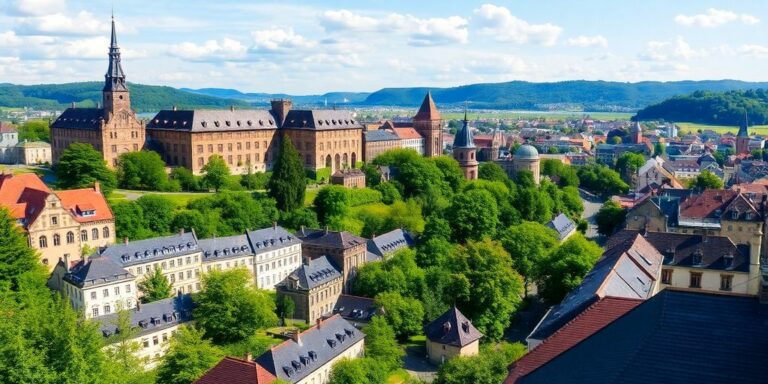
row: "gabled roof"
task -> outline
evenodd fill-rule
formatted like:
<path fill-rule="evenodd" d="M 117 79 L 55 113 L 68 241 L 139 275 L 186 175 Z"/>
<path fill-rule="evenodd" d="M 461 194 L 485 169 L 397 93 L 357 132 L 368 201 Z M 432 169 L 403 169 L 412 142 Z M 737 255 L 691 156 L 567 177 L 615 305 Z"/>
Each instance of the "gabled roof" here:
<path fill-rule="evenodd" d="M 198 240 L 198 244 L 203 254 L 203 262 L 212 261 L 244 256 L 245 255 L 254 255 L 246 234 L 238 235 L 224 237 L 217 237 Z"/>
<path fill-rule="evenodd" d="M 680 217 L 699 219 L 710 218 L 720 218 L 725 207 L 732 199 L 738 195 L 737 191 L 708 189 L 703 191 L 698 195 L 691 196 L 680 204 Z"/>
<path fill-rule="evenodd" d="M 544 317 L 527 338 L 538 340 L 544 340 L 555 332 L 600 298 L 610 296 L 637 299 L 646 299 L 654 293 L 653 289 L 663 262 L 663 256 L 646 240 L 639 233 L 621 232 L 607 240 L 605 251 L 596 264 L 584 278 L 581 284 L 567 295 L 561 303 L 549 310 Z"/>
<path fill-rule="evenodd" d="M 299 342 L 290 339 L 272 348 L 257 358 L 256 362 L 277 378 L 296 383 L 340 355 L 345 351 L 365 338 L 365 334 L 339 315 L 335 315 L 298 334 Z"/>
<path fill-rule="evenodd" d="M 293 279 L 297 280 L 298 288 L 302 290 L 310 290 L 315 287 L 329 282 L 338 279 L 342 278 L 342 273 L 326 255 L 315 259 L 310 259 L 307 264 L 303 264 L 289 275 L 286 279 Z"/>
<path fill-rule="evenodd" d="M 559 239 L 562 240 L 572 233 L 576 230 L 576 225 L 572 220 L 562 213 L 561 213 L 550 221 L 546 226 L 555 230 L 558 234 Z"/>
<path fill-rule="evenodd" d="M 413 246 L 415 242 L 412 235 L 408 232 L 402 229 L 396 229 L 378 236 L 375 236 L 371 239 L 367 241 L 367 250 L 377 256 L 382 257 L 387 254 L 394 252 L 402 248 L 408 248 Z"/>
<path fill-rule="evenodd" d="M 63 279 L 68 282 L 80 288 L 87 287 L 96 286 L 104 284 L 111 284 L 122 281 L 135 279 L 134 276 L 110 259 L 102 256 L 96 256 L 89 258 L 80 260 L 69 272 L 64 275 Z"/>
<path fill-rule="evenodd" d="M 375 130 L 364 131 L 364 138 L 366 142 L 394 141 L 400 140 L 400 137 L 394 133 L 388 130 L 384 129 L 379 129 Z"/>
<path fill-rule="evenodd" d="M 320 229 L 315 229 L 301 228 L 297 235 L 305 244 L 313 246 L 328 247 L 341 249 L 345 249 L 362 244 L 366 244 L 367 240 L 346 231 L 332 231 Z"/>
<path fill-rule="evenodd" d="M 12 216 L 16 219 L 21 219 L 26 218 L 28 223 L 33 222 L 45 207 L 45 201 L 51 191 L 37 175 L 30 173 L 17 175 L 7 174 L 0 174 L 0 205 L 8 208 Z"/>
<path fill-rule="evenodd" d="M 423 101 L 420 108 L 415 116 L 414 116 L 413 120 L 440 120 L 441 116 L 435 104 L 430 92 L 428 92 Z"/>
<path fill-rule="evenodd" d="M 194 384 L 267 384 L 275 381 L 276 377 L 254 361 L 249 361 L 227 356 L 222 359 L 219 363 L 209 370 L 201 377 L 194 382 Z"/>
<path fill-rule="evenodd" d="M 95 130 L 99 130 L 104 119 L 104 108 L 68 108 L 51 124 L 51 128 L 72 129 Z"/>
<path fill-rule="evenodd" d="M 96 188 L 85 188 L 81 189 L 65 190 L 56 191 L 55 193 L 61 201 L 62 206 L 66 208 L 72 215 L 76 221 L 83 223 L 114 219 L 113 213 L 103 194 Z M 82 214 L 87 211 L 92 211 L 93 215 L 87 216 Z"/>
<path fill-rule="evenodd" d="M 412 127 L 406 127 L 402 128 L 393 128 L 393 130 L 398 137 L 403 140 L 408 139 L 422 139 L 424 138 L 417 130 Z"/>
<path fill-rule="evenodd" d="M 474 327 L 470 321 L 454 306 L 439 317 L 425 326 L 424 329 L 425 336 L 431 341 L 436 343 L 463 347 L 485 336 Z"/>
<path fill-rule="evenodd" d="M 768 359 L 768 328 L 765 324 L 768 313 L 768 307 L 760 303 L 756 297 L 725 295 L 701 291 L 695 292 L 672 289 L 665 289 L 524 377 L 519 379 L 517 383 L 586 383 L 660 383 L 671 384 L 704 383 L 765 383 L 765 363 Z"/>
<path fill-rule="evenodd" d="M 597 301 L 582 312 L 575 318 L 510 366 L 510 372 L 504 384 L 513 384 L 521 377 L 525 376 L 601 329 L 640 304 L 643 300 L 625 298 L 605 297 Z"/>

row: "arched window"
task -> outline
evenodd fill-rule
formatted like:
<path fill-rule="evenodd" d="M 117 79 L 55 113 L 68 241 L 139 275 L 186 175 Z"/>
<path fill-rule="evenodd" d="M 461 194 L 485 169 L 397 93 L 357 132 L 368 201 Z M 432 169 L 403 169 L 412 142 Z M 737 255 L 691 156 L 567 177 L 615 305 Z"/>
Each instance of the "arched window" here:
<path fill-rule="evenodd" d="M 39 239 L 39 247 L 42 248 L 47 248 L 48 244 L 47 243 L 47 237 L 45 236 L 40 236 Z"/>
<path fill-rule="evenodd" d="M 107 228 L 106 225 L 103 229 L 103 238 L 105 239 L 109 239 L 110 235 L 110 231 L 108 226 Z"/>
<path fill-rule="evenodd" d="M 59 246 L 60 244 L 60 235 L 58 234 L 54 234 L 53 237 L 53 245 L 55 246 Z"/>
<path fill-rule="evenodd" d="M 474 160 L 475 158 L 475 154 L 474 152 L 470 152 L 470 159 Z"/>
<path fill-rule="evenodd" d="M 99 232 L 97 228 L 94 228 L 93 227 L 91 236 L 92 240 L 96 240 L 99 239 Z"/>
<path fill-rule="evenodd" d="M 75 239 L 74 233 L 70 231 L 66 234 L 66 238 L 67 244 L 71 244 L 74 243 Z"/>
<path fill-rule="evenodd" d="M 81 241 L 88 241 L 88 235 L 86 230 L 82 230 L 81 233 Z"/>

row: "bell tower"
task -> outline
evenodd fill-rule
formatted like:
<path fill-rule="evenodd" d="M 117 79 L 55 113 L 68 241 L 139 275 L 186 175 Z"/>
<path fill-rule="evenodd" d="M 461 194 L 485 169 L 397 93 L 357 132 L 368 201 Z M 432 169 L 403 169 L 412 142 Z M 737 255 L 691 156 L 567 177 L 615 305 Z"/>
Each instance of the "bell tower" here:
<path fill-rule="evenodd" d="M 462 128 L 456 134 L 453 145 L 453 156 L 458 162 L 467 180 L 474 180 L 478 178 L 478 162 L 476 158 L 476 149 L 468 124 L 467 113 L 465 109 L 465 115 Z"/>
<path fill-rule="evenodd" d="M 104 119 L 108 121 L 116 113 L 122 111 L 131 112 L 130 94 L 126 85 L 125 75 L 121 66 L 121 57 L 120 50 L 117 44 L 115 24 L 114 17 L 112 17 L 111 30 L 111 44 L 109 50 L 109 64 L 107 72 L 105 75 L 105 84 L 103 90 Z"/>
<path fill-rule="evenodd" d="M 441 116 L 433 100 L 430 92 L 428 92 L 423 101 L 419 110 L 413 119 L 413 128 L 424 137 L 425 143 L 425 156 L 432 157 L 441 155 L 443 150 L 442 129 L 442 121 Z"/>

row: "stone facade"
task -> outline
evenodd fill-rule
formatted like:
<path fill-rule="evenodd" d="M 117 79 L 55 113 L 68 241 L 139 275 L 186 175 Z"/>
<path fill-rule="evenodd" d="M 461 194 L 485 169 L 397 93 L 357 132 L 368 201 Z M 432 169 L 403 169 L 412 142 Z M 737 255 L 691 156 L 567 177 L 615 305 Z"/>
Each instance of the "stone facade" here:
<path fill-rule="evenodd" d="M 429 157 L 440 156 L 443 152 L 443 142 L 442 133 L 443 121 L 439 112 L 429 92 L 425 97 L 419 110 L 413 120 L 413 128 L 421 134 L 424 138 L 424 154 Z"/>
<path fill-rule="evenodd" d="M 20 143 L 16 146 L 16 161 L 21 164 L 30 165 L 50 164 L 52 161 L 52 153 L 50 144 L 42 141 L 29 142 L 25 141 Z"/>
<path fill-rule="evenodd" d="M 454 139 L 453 148 L 453 156 L 458 162 L 467 180 L 473 180 L 478 178 L 478 162 L 476 156 L 477 152 L 469 126 L 467 117 L 465 111 L 465 116 L 462 128 L 457 133 Z"/>
<path fill-rule="evenodd" d="M 358 269 L 367 262 L 366 252 L 367 246 L 367 240 L 344 231 L 334 231 L 302 228 L 297 234 L 303 242 L 302 252 L 304 256 L 314 259 L 319 257 L 328 256 L 335 265 L 340 268 L 344 278 L 343 283 L 344 287 L 343 292 L 345 293 L 349 291 L 352 281 L 356 275 Z"/>
<path fill-rule="evenodd" d="M 131 108 L 130 95 L 125 82 L 125 75 L 122 69 L 119 47 L 117 46 L 114 19 L 112 25 L 112 41 L 109 53 L 110 60 L 102 95 L 103 108 L 75 108 L 74 104 L 66 110 L 51 124 L 52 156 L 54 163 L 58 161 L 63 151 L 72 143 L 88 143 L 103 154 L 104 159 L 110 167 L 116 167 L 120 154 L 143 149 L 145 141 L 145 131 L 143 122 L 138 119 L 135 113 Z"/>
<path fill-rule="evenodd" d="M 285 296 L 290 298 L 295 304 L 294 318 L 303 320 L 311 324 L 323 316 L 332 314 L 342 290 L 343 284 L 343 277 L 341 271 L 325 256 L 314 259 L 306 258 L 304 264 L 290 274 L 277 288 L 277 296 Z"/>
<path fill-rule="evenodd" d="M 16 146 L 19 142 L 18 137 L 18 131 L 14 128 L 4 123 L 0 122 L 0 163 L 12 164 L 17 162 L 17 151 Z"/>
<path fill-rule="evenodd" d="M 331 184 L 341 185 L 348 188 L 366 188 L 366 177 L 364 172 L 358 169 L 343 169 L 337 171 L 332 175 L 331 180 Z"/>

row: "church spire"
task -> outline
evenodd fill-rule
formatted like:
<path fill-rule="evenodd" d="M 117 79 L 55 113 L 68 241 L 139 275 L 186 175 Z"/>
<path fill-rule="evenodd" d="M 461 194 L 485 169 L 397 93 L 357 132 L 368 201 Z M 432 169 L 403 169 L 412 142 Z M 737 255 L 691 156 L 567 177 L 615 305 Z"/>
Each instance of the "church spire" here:
<path fill-rule="evenodd" d="M 744 112 L 744 120 L 742 124 L 741 123 L 738 131 L 737 136 L 738 137 L 749 137 L 748 128 L 748 114 L 746 110 Z"/>
<path fill-rule="evenodd" d="M 456 148 L 475 148 L 475 147 L 468 123 L 467 111 L 467 107 L 465 102 L 465 114 L 462 127 L 457 133 L 454 139 L 453 147 Z"/>
<path fill-rule="evenodd" d="M 111 44 L 109 50 L 109 65 L 107 73 L 105 75 L 105 85 L 103 91 L 127 91 L 125 83 L 125 75 L 121 66 L 121 56 L 119 48 L 117 44 L 115 22 L 113 15 L 111 25 Z"/>

